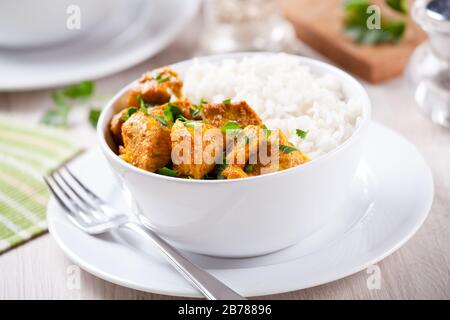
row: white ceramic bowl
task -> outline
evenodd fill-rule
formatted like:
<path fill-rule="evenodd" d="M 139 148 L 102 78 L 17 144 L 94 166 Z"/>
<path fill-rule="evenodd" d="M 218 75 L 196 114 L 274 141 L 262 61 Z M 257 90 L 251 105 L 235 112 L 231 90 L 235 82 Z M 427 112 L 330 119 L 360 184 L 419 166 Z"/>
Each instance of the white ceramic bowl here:
<path fill-rule="evenodd" d="M 219 256 L 234 257 L 254 256 L 273 252 L 295 244 L 304 239 L 332 220 L 339 220 L 335 210 L 346 198 L 347 191 L 353 180 L 362 152 L 362 147 L 369 122 L 371 105 L 366 91 L 353 77 L 331 65 L 303 57 L 296 57 L 300 63 L 307 65 L 317 74 L 329 73 L 340 79 L 345 95 L 357 99 L 363 106 L 363 119 L 351 137 L 341 145 L 325 155 L 303 165 L 280 172 L 238 180 L 192 180 L 168 177 L 144 171 L 127 163 L 116 155 L 109 131 L 109 122 L 114 113 L 122 107 L 128 91 L 136 83 L 131 83 L 120 91 L 108 104 L 102 113 L 98 123 L 98 136 L 103 153 L 122 184 L 132 193 L 140 212 L 139 217 L 146 225 L 180 248 L 197 253 Z M 225 58 L 241 58 L 253 53 L 242 53 L 205 57 L 200 60 L 218 61 Z M 182 75 L 191 61 L 185 61 L 171 66 Z"/>
<path fill-rule="evenodd" d="M 123 0 L 16 0 L 10 1 L 6 0 L 0 1 L 0 47 L 14 48 L 31 47 L 38 47 L 72 39 L 82 34 L 92 30 L 95 26 L 109 23 L 119 1 L 125 1 Z M 75 17 L 74 14 L 79 15 L 80 28 L 67 28 L 67 22 L 70 17 Z M 72 11 L 74 7 L 78 11 Z"/>

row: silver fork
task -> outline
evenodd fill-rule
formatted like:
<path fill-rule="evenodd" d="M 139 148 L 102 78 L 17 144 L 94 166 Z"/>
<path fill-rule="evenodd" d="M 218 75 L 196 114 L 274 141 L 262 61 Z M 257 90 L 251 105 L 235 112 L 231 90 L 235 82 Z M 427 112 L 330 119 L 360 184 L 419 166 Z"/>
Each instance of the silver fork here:
<path fill-rule="evenodd" d="M 154 232 L 142 225 L 133 221 L 125 214 L 119 212 L 105 202 L 83 184 L 65 165 L 54 171 L 48 176 L 43 178 L 58 202 L 65 210 L 70 221 L 80 229 L 85 232 L 92 235 L 96 235 L 111 231 L 115 229 L 124 228 L 129 229 L 155 243 L 168 259 L 171 264 L 192 284 L 201 291 L 206 298 L 213 300 L 244 300 L 246 299 L 237 293 L 210 274 L 187 259 L 177 250 L 165 241 Z"/>

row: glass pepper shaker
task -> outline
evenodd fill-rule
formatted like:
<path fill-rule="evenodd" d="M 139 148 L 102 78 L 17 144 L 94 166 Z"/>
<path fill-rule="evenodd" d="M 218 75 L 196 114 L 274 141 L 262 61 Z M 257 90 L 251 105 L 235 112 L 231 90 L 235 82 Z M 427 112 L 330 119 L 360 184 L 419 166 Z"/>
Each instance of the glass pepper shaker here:
<path fill-rule="evenodd" d="M 416 101 L 422 111 L 426 113 L 434 122 L 450 128 L 450 0 L 416 0 L 412 8 L 412 17 L 428 35 L 429 39 L 415 50 L 411 57 L 407 67 L 405 76 L 409 86 L 413 93 Z"/>

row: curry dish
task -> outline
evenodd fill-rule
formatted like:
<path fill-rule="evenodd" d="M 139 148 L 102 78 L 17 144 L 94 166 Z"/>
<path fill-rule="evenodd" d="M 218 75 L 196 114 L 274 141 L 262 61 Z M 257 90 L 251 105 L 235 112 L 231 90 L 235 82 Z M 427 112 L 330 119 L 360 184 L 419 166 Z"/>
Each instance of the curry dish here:
<path fill-rule="evenodd" d="M 236 179 L 260 175 L 265 173 L 284 170 L 305 163 L 309 159 L 286 138 L 280 130 L 269 130 L 253 109 L 244 101 L 232 101 L 228 98 L 220 103 L 211 103 L 203 99 L 195 105 L 182 96 L 183 82 L 175 71 L 168 68 L 164 68 L 146 73 L 139 80 L 137 86 L 128 92 L 127 103 L 121 111 L 114 115 L 110 123 L 110 131 L 118 149 L 119 156 L 128 163 L 147 171 L 169 176 L 190 179 Z"/>

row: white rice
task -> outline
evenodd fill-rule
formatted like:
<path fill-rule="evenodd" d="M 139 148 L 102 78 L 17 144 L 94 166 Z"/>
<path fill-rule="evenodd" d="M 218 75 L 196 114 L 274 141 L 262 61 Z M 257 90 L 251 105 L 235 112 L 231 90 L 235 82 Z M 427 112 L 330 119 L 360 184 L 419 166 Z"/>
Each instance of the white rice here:
<path fill-rule="evenodd" d="M 193 102 L 197 103 L 203 98 L 208 101 L 219 102 L 229 98 L 233 101 L 245 100 L 260 116 L 269 129 L 280 128 L 293 143 L 311 158 L 315 158 L 328 152 L 344 142 L 354 131 L 360 120 L 362 112 L 362 106 L 355 101 L 348 100 L 344 97 L 339 80 L 330 75 L 320 76 L 313 74 L 307 66 L 302 65 L 292 57 L 284 54 L 262 55 L 246 58 L 240 61 L 230 59 L 222 60 L 219 64 L 195 61 L 184 75 L 184 95 Z M 309 131 L 305 139 L 298 137 L 295 129 Z"/>

